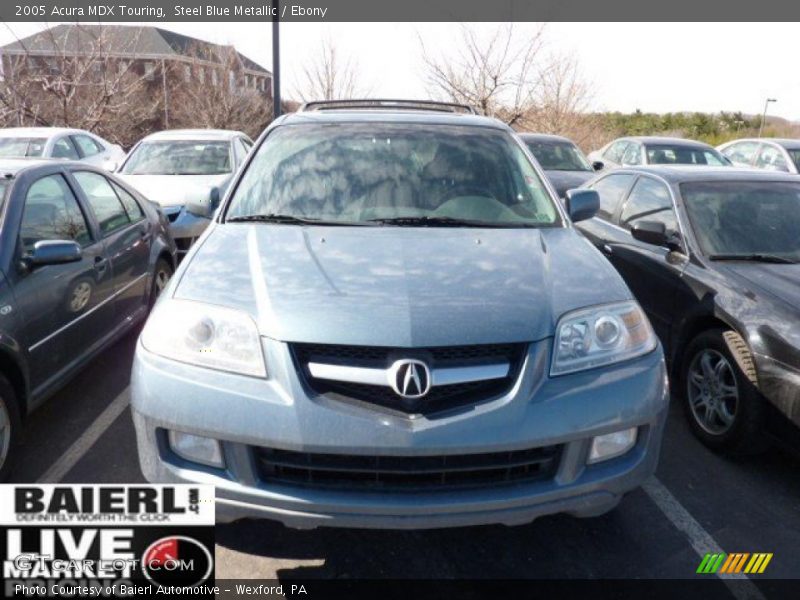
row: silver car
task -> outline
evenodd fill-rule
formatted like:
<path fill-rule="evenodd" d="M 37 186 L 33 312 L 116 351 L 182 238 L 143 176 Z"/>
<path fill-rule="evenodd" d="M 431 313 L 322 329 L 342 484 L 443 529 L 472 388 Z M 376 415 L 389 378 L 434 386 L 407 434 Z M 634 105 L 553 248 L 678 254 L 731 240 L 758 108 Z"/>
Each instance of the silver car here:
<path fill-rule="evenodd" d="M 216 209 L 236 170 L 243 162 L 253 143 L 246 134 L 235 131 L 204 129 L 190 130 L 172 130 L 156 133 L 144 138 L 133 147 L 119 170 L 118 175 L 146 197 L 161 206 L 170 223 L 171 232 L 182 256 L 207 227 L 211 216 Z"/>
<path fill-rule="evenodd" d="M 373 103 L 318 103 L 275 121 L 260 139 L 208 229 L 190 251 L 155 308 L 138 341 L 132 376 L 132 406 L 142 472 L 152 482 L 199 482 L 215 484 L 218 522 L 253 517 L 274 519 L 295 527 L 425 528 L 493 523 L 522 524 L 542 515 L 562 512 L 586 518 L 607 512 L 655 471 L 669 399 L 663 353 L 646 317 L 615 269 L 571 224 L 594 215 L 600 202 L 594 190 L 570 190 L 562 206 L 523 143 L 506 124 L 440 104 Z"/>
<path fill-rule="evenodd" d="M 0 129 L 0 158 L 58 158 L 83 162 L 108 171 L 114 171 L 126 156 L 121 146 L 112 143 L 88 131 L 78 129 L 51 127 L 34 127 L 30 128 L 10 128 Z"/>

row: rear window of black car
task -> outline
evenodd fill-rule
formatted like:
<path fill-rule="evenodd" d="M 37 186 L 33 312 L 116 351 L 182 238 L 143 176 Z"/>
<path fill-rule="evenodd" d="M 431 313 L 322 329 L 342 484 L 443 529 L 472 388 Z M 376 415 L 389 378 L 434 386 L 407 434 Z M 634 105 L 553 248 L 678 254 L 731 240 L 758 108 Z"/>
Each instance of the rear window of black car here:
<path fill-rule="evenodd" d="M 420 218 L 460 219 L 512 226 L 545 226 L 560 223 L 559 214 L 546 188 L 524 151 L 508 132 L 486 128 L 443 125 L 372 123 L 292 125 L 276 128 L 259 148 L 233 195 L 227 218 L 277 214 L 325 221 L 362 222 L 385 219 Z"/>

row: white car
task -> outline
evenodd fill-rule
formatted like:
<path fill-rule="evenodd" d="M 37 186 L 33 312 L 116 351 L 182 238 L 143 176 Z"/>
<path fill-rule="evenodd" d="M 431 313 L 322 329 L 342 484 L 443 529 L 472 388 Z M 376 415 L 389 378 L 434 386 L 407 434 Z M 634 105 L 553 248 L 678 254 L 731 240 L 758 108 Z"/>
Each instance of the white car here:
<path fill-rule="evenodd" d="M 124 159 L 125 153 L 121 146 L 112 143 L 90 132 L 79 129 L 48 127 L 35 127 L 31 128 L 12 128 L 0 129 L 0 158 L 29 157 L 59 158 L 84 162 L 113 172 Z"/>
<path fill-rule="evenodd" d="M 117 175 L 135 188 L 147 198 L 160 205 L 170 224 L 171 232 L 178 246 L 179 256 L 183 256 L 208 225 L 236 170 L 240 167 L 253 144 L 252 140 L 244 133 L 236 131 L 209 129 L 169 130 L 149 135 L 135 145 L 119 168 Z"/>

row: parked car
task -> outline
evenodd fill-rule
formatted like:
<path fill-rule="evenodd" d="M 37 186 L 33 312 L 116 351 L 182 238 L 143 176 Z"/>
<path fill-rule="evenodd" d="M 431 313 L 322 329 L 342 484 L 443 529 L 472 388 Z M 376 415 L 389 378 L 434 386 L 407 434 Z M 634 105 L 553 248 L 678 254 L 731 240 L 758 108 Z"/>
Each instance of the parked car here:
<path fill-rule="evenodd" d="M 579 228 L 608 258 L 623 277 L 647 313 L 664 346 L 673 378 L 673 388 L 681 395 L 692 430 L 709 448 L 738 454 L 759 450 L 771 435 L 798 447 L 800 418 L 800 272 L 800 181 L 789 175 L 728 168 L 642 167 L 611 172 L 589 185 L 600 194 L 601 208 L 598 217 L 579 223 Z"/>
<path fill-rule="evenodd" d="M 800 166 L 800 140 L 767 138 L 745 139 L 735 140 L 721 145 L 717 149 L 720 153 L 731 161 L 735 166 L 746 167 L 752 167 L 794 174 L 799 174 L 798 164 Z"/>
<path fill-rule="evenodd" d="M 10 128 L 0 129 L 0 159 L 9 158 L 57 158 L 84 162 L 113 172 L 126 156 L 121 146 L 112 143 L 88 131 L 77 129 L 50 127 L 33 127 L 31 128 Z"/>
<path fill-rule="evenodd" d="M 563 198 L 568 190 L 578 187 L 593 177 L 595 171 L 602 170 L 604 166 L 602 162 L 591 164 L 578 147 L 570 139 L 560 136 L 544 134 L 523 133 L 520 137 L 537 160 L 556 191 L 559 197 Z"/>
<path fill-rule="evenodd" d="M 693 165 L 716 166 L 730 166 L 730 162 L 710 145 L 697 141 L 677 138 L 663 137 L 640 136 L 620 138 L 613 141 L 602 148 L 589 154 L 589 160 L 602 162 L 606 168 L 617 168 L 623 166 L 663 165 Z"/>
<path fill-rule="evenodd" d="M 92 358 L 143 320 L 157 295 L 163 290 L 175 266 L 175 247 L 169 235 L 167 223 L 152 205 L 109 173 L 84 163 L 55 161 L 0 159 L 0 366 L 0 481 L 9 475 L 15 443 L 19 437 L 21 417 L 35 409 Z"/>
<path fill-rule="evenodd" d="M 569 193 L 563 206 L 543 182 L 543 174 L 509 127 L 494 119 L 463 113 L 467 108 L 438 103 L 355 101 L 315 103 L 275 121 L 262 136 L 201 241 L 192 248 L 145 326 L 135 353 L 131 390 L 140 461 L 145 477 L 152 482 L 203 482 L 216 484 L 218 522 L 248 517 L 274 518 L 291 526 L 418 528 L 490 523 L 520 524 L 556 511 L 586 517 L 604 513 L 655 471 L 667 406 L 667 386 L 663 355 L 649 324 L 619 275 L 571 225 L 596 211 L 597 193 L 586 190 Z"/>
<path fill-rule="evenodd" d="M 236 170 L 243 163 L 253 141 L 243 133 L 235 131 L 204 129 L 191 130 L 169 130 L 147 136 L 133 147 L 119 170 L 120 177 L 136 188 L 147 198 L 159 204 L 169 220 L 172 234 L 182 257 L 206 228 Z"/>

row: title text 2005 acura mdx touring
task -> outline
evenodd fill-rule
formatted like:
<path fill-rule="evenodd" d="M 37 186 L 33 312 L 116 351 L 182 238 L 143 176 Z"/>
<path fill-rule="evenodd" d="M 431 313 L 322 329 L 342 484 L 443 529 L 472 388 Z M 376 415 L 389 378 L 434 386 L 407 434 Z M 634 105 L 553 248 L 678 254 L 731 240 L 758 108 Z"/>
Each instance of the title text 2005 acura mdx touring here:
<path fill-rule="evenodd" d="M 219 521 L 265 516 L 295 527 L 333 526 L 415 528 L 491 523 L 518 524 L 555 511 L 590 517 L 607 511 L 655 470 L 666 412 L 667 388 L 662 351 L 645 316 L 612 266 L 570 223 L 595 214 L 597 194 L 589 190 L 569 194 L 565 212 L 525 148 L 508 127 L 489 118 L 403 106 L 316 104 L 277 120 L 262 136 L 211 225 L 179 268 L 142 333 L 133 369 L 132 402 L 142 468 L 149 481 L 215 483 Z"/>

